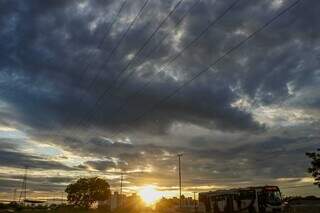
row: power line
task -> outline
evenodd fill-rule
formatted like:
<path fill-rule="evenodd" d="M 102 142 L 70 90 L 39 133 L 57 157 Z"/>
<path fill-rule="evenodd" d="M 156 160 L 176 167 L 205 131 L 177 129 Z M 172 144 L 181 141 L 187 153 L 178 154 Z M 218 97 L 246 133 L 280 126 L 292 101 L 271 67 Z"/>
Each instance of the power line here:
<path fill-rule="evenodd" d="M 280 17 L 296 6 L 301 0 L 296 0 L 295 2 L 275 16 L 268 21 L 258 29 L 234 46 L 227 51 L 206 68 L 203 70 L 199 72 L 190 79 L 184 83 L 176 89 L 173 92 L 166 96 L 156 103 L 148 110 L 144 112 L 135 119 L 134 118 L 134 122 L 139 120 L 146 115 L 146 114 L 151 112 L 157 108 L 157 107 L 165 102 L 175 95 L 184 88 L 189 85 L 195 80 L 207 72 L 211 69 L 228 55 L 230 54 L 242 46 L 250 40 L 257 34 L 266 28 Z"/>
<path fill-rule="evenodd" d="M 192 10 L 199 4 L 201 0 L 196 0 L 198 1 L 194 1 L 194 2 L 186 12 L 182 15 L 180 19 L 176 22 L 175 27 L 177 27 L 181 25 L 183 21 Z M 171 34 L 166 34 L 160 41 L 156 47 L 154 48 L 147 54 L 149 57 L 153 55 L 153 53 L 155 53 L 160 47 L 163 43 L 168 37 Z"/>
<path fill-rule="evenodd" d="M 126 37 L 129 32 L 136 22 L 137 20 L 140 16 L 147 5 L 149 1 L 150 0 L 145 0 L 144 4 L 142 6 L 137 13 L 134 18 L 130 23 L 126 30 L 122 35 L 116 44 L 112 49 L 109 54 L 105 62 L 102 66 L 102 67 L 107 64 L 120 46 L 123 41 Z M 94 84 L 98 79 L 100 76 L 102 69 L 100 69 L 95 75 L 93 79 L 88 85 L 88 89 L 90 90 Z M 83 104 L 84 100 L 84 96 L 83 96 L 80 98 L 79 105 Z M 121 11 L 126 1 L 128 0 L 124 1 L 118 12 L 119 15 Z M 79 122 L 80 125 L 82 122 L 81 118 L 78 122 Z"/>
<path fill-rule="evenodd" d="M 160 47 L 164 41 L 170 34 L 165 34 L 167 35 L 163 37 L 156 47 L 153 48 L 145 58 L 145 60 L 152 56 Z M 196 1 L 194 3 L 189 9 L 182 17 L 177 23 L 176 26 L 179 26 L 187 15 L 200 1 L 200 0 Z M 137 70 L 135 69 L 127 75 L 125 77 L 121 83 L 118 87 L 118 89 L 122 87 L 121 86 L 125 84 L 126 81 L 130 79 L 130 78 Z M 180 0 L 177 5 L 176 5 L 174 9 L 182 2 Z M 169 18 L 170 14 L 165 18 Z"/>
<path fill-rule="evenodd" d="M 176 28 L 182 24 L 183 21 L 192 10 L 198 5 L 201 0 L 198 0 L 194 2 L 189 8 L 180 18 L 176 23 L 174 27 Z M 163 43 L 168 37 L 171 34 L 167 33 L 156 46 L 149 52 L 145 58 L 145 60 L 152 56 L 160 47 Z M 177 8 L 177 5 L 178 7 L 180 3 L 178 2 L 174 8 Z M 172 14 L 174 10 L 174 9 L 170 12 Z M 167 15 L 167 17 L 170 17 L 170 15 Z M 178 29 L 174 29 L 176 30 Z M 89 132 L 88 134 L 90 134 Z M 88 122 L 87 123 L 88 125 Z M 83 124 L 84 126 L 84 123 Z"/>
<path fill-rule="evenodd" d="M 158 26 L 152 33 L 148 38 L 138 50 L 134 55 L 132 59 L 128 62 L 124 69 L 123 68 L 115 79 L 114 78 L 115 83 L 112 84 L 112 86 L 104 90 L 104 91 L 95 104 L 95 105 L 98 104 L 99 100 L 103 98 L 104 96 L 105 95 L 109 93 L 112 88 L 113 90 L 113 86 L 117 84 L 117 82 L 125 72 L 130 66 L 131 64 L 136 58 L 143 50 L 148 44 L 160 29 L 167 20 L 183 1 L 184 0 L 179 0 L 179 1 L 169 13 L 160 23 Z"/>
<path fill-rule="evenodd" d="M 129 32 L 134 25 L 137 20 L 140 16 L 147 5 L 149 1 L 150 0 L 145 0 L 144 4 L 143 4 L 138 13 L 137 13 L 135 17 L 131 22 L 125 32 L 124 32 L 119 40 L 113 48 L 110 53 L 109 56 L 105 62 L 102 66 L 103 67 L 108 64 L 112 57 L 120 46 L 122 42 L 126 37 Z M 101 74 L 102 70 L 101 68 L 96 75 L 89 85 L 89 89 L 92 87 L 99 78 Z"/>
<path fill-rule="evenodd" d="M 128 0 L 123 0 L 121 4 L 119 9 L 116 14 L 113 18 L 111 22 L 107 28 L 106 32 L 105 32 L 103 37 L 102 39 L 97 46 L 98 49 L 102 47 L 105 42 L 105 41 L 114 25 L 117 19 L 120 15 L 124 7 Z M 88 62 L 83 71 L 80 75 L 81 76 L 85 76 L 88 70 L 92 63 Z M 92 57 L 94 57 L 98 54 L 94 53 Z"/>
<path fill-rule="evenodd" d="M 236 0 L 228 7 L 216 18 L 209 23 L 196 37 L 192 40 L 180 51 L 172 58 L 171 59 L 169 58 L 165 64 L 166 65 L 162 66 L 160 70 L 162 70 L 171 63 L 172 63 L 178 58 L 187 50 L 192 46 L 205 34 L 209 31 L 212 26 L 213 26 L 224 17 L 227 13 L 233 9 L 240 0 Z M 150 86 L 148 85 L 152 82 L 150 81 L 134 94 L 134 96 L 142 91 L 144 91 L 145 87 Z M 86 122 L 89 122 L 90 117 L 92 116 L 93 112 L 89 112 L 85 118 Z M 93 105 L 96 105 L 100 103 L 100 101 L 108 91 L 104 91 L 106 92 L 100 96 L 102 98 L 98 99 L 97 102 Z M 132 97 L 131 96 L 132 95 L 128 95 L 130 96 L 125 99 L 128 100 Z M 130 75 L 137 70 L 133 70 L 129 75 Z M 122 107 L 123 106 L 119 107 L 122 108 Z"/>
<path fill-rule="evenodd" d="M 201 71 L 197 73 L 190 79 L 174 90 L 169 94 L 154 104 L 147 110 L 142 113 L 136 118 L 132 121 L 135 122 L 143 118 L 144 116 L 153 111 L 160 105 L 164 103 L 174 96 L 184 88 L 189 85 L 195 80 L 204 74 L 209 71 L 217 64 L 225 58 L 225 57 L 233 52 L 242 46 L 250 40 L 255 36 L 274 22 L 280 17 L 299 4 L 301 0 L 296 0 L 286 8 L 280 12 L 264 24 L 259 28 L 237 44 L 232 47 L 228 50 L 221 56 L 219 57 L 212 63 L 206 68 Z M 149 81 L 149 85 L 150 83 L 152 81 Z M 143 88 L 144 92 L 145 88 Z"/>
<path fill-rule="evenodd" d="M 104 45 L 105 41 L 107 38 L 111 30 L 119 17 L 121 13 L 124 8 L 124 7 L 128 0 L 123 0 L 117 12 L 113 18 L 111 22 L 104 33 L 103 33 L 104 35 L 100 42 L 98 43 L 97 48 L 98 49 L 99 49 Z M 83 79 L 87 73 L 87 72 L 89 68 L 92 64 L 92 61 L 88 60 L 88 62 L 85 66 L 84 68 L 79 75 L 80 77 L 81 75 Z M 90 53 L 90 57 L 94 58 L 98 54 L 95 52 L 91 51 Z M 79 103 L 80 105 L 83 104 L 84 98 L 84 96 L 81 96 L 80 100 L 79 98 Z M 67 121 L 71 119 L 72 118 L 66 118 Z"/>
<path fill-rule="evenodd" d="M 192 10 L 198 5 L 201 0 L 198 0 L 194 2 L 189 8 L 180 18 L 176 23 L 175 26 L 176 28 L 181 25 L 183 21 Z M 152 48 L 152 49 L 147 55 L 145 58 L 145 60 L 152 56 L 160 47 L 163 43 L 168 37 L 171 34 L 166 34 L 160 41 L 156 46 L 157 47 Z M 132 73 L 128 75 L 127 75 L 125 80 L 124 81 L 130 77 Z M 124 84 L 123 81 L 122 83 Z"/>
<path fill-rule="evenodd" d="M 123 0 L 117 12 L 111 21 L 111 22 L 108 27 L 107 27 L 105 32 L 102 34 L 104 35 L 100 42 L 98 43 L 97 47 L 98 49 L 102 47 L 104 45 L 106 38 L 107 40 L 108 35 L 110 32 L 113 26 L 116 22 L 118 17 L 119 17 L 125 6 L 128 0 Z M 86 74 L 87 71 L 91 64 L 89 60 L 88 61 L 88 62 L 84 69 L 82 70 L 80 75 L 82 76 Z M 89 56 L 95 57 L 97 55 L 93 53 L 93 51 L 90 51 Z M 8 87 L 8 89 L 0 91 L 6 92 L 10 92 L 10 88 L 8 85 L 6 88 Z M 84 101 L 81 98 L 80 102 Z M 72 118 L 67 118 L 67 120 L 71 119 Z"/>
<path fill-rule="evenodd" d="M 172 63 L 176 60 L 186 51 L 190 48 L 204 35 L 217 23 L 233 9 L 237 4 L 240 0 L 236 0 L 231 4 L 218 16 L 213 20 L 193 39 L 180 51 L 172 58 L 169 58 L 165 64 L 161 67 L 159 72 L 165 68 L 167 66 Z M 124 104 L 117 108 L 116 112 L 122 111 L 126 106 L 128 101 L 133 97 L 136 96 L 145 91 L 146 88 L 151 84 L 151 80 L 150 80 L 146 83 L 139 89 L 131 95 L 128 95 L 125 99 Z M 134 71 L 129 74 L 129 75 L 133 74 Z M 86 119 L 87 123 L 90 119 Z M 87 115 L 92 116 L 92 113 Z"/>
<path fill-rule="evenodd" d="M 91 82 L 89 83 L 88 88 L 89 90 L 93 87 L 95 83 L 100 77 L 102 70 L 103 67 L 108 64 L 112 57 L 120 46 L 122 42 L 127 36 L 127 35 L 138 19 L 147 5 L 149 1 L 150 0 L 145 0 L 144 4 L 142 6 L 134 18 L 130 23 L 128 27 L 124 33 L 122 35 L 116 44 L 112 49 L 109 55 L 104 63 L 101 68 L 96 74 Z M 84 99 L 82 97 L 80 104 L 82 104 Z M 83 122 L 80 118 L 79 123 L 80 124 Z M 86 117 L 88 113 L 86 113 L 85 117 Z"/>
<path fill-rule="evenodd" d="M 94 106 L 98 106 L 105 96 L 105 95 L 109 95 L 112 96 L 112 95 L 111 91 L 121 77 L 126 71 L 134 61 L 137 57 L 144 49 L 154 37 L 161 28 L 166 22 L 171 15 L 176 11 L 179 6 L 183 1 L 184 0 L 179 0 L 175 6 L 173 8 L 167 15 L 160 23 L 147 39 L 142 45 L 136 52 L 133 57 L 126 65 L 118 74 L 114 80 L 114 84 L 113 82 L 109 87 L 105 88 L 101 95 L 99 96 L 94 104 Z M 85 122 L 88 122 L 93 113 L 93 110 L 90 114 L 90 112 L 88 112 L 85 118 Z"/>
<path fill-rule="evenodd" d="M 108 34 L 112 28 L 112 27 L 116 21 L 116 18 L 119 17 L 120 14 L 123 9 L 125 4 L 126 4 L 127 0 L 124 0 L 121 5 L 116 15 L 117 16 L 114 16 L 113 20 L 108 28 L 106 32 L 108 32 L 105 34 Z M 200 1 L 201 0 L 197 0 L 197 2 L 196 0 L 185 14 L 184 12 L 184 14 L 176 24 L 176 26 L 180 25 L 181 23 L 188 14 Z M 164 23 L 177 8 L 180 4 L 181 4 L 182 0 L 180 0 L 175 6 L 173 10 L 171 10 L 171 11 L 158 27 L 157 32 Z M 169 34 L 163 37 L 163 39 L 159 43 L 156 48 L 154 48 L 152 52 L 156 52 L 154 51 L 161 46 L 163 42 L 168 36 Z M 100 43 L 99 43 L 97 47 L 100 48 L 103 44 L 107 37 L 106 35 Z M 87 63 L 87 65 L 83 71 L 85 74 L 90 65 L 90 63 Z M 83 101 L 83 95 L 80 101 L 81 104 Z M 149 40 L 153 39 L 152 38 L 151 36 Z M 155 34 L 156 34 L 156 32 L 152 33 Z M 140 48 L 141 50 L 144 48 Z M 147 42 L 144 43 L 147 44 Z M 152 36 L 154 36 L 153 34 Z M 125 37 L 124 35 L 123 37 Z M 149 55 L 151 55 L 150 53 Z"/>

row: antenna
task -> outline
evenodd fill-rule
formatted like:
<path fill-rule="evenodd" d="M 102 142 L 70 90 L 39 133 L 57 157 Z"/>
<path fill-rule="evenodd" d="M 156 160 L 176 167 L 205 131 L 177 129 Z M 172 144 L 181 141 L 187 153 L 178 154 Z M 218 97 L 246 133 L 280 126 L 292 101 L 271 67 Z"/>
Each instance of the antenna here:
<path fill-rule="evenodd" d="M 17 190 L 18 189 L 14 188 L 13 195 L 13 202 L 16 202 L 16 194 Z"/>
<path fill-rule="evenodd" d="M 20 203 L 22 201 L 21 198 L 23 198 L 23 203 L 24 202 L 26 201 L 27 197 L 27 174 L 28 168 L 29 167 L 25 166 L 25 172 L 22 183 L 20 195 L 19 200 Z"/>
<path fill-rule="evenodd" d="M 181 197 L 182 199 L 181 192 L 181 187 L 182 189 L 181 180 L 181 157 L 184 155 L 182 153 L 178 154 L 177 155 L 179 163 L 179 206 L 181 211 Z"/>
<path fill-rule="evenodd" d="M 61 196 L 61 204 L 64 204 L 64 191 L 62 191 Z"/>
<path fill-rule="evenodd" d="M 194 196 L 194 212 L 197 213 L 197 203 L 196 196 L 196 192 L 195 191 L 193 192 Z"/>
<path fill-rule="evenodd" d="M 121 172 L 121 176 L 120 185 L 120 206 L 122 206 L 122 195 L 123 181 L 123 172 Z"/>

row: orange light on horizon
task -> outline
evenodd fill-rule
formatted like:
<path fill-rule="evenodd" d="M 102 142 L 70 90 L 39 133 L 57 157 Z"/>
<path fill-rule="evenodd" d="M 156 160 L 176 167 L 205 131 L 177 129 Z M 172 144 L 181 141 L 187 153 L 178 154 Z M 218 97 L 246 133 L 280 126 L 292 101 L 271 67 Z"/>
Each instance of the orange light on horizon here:
<path fill-rule="evenodd" d="M 145 185 L 147 186 L 143 186 L 140 190 L 139 188 L 138 193 L 142 199 L 145 203 L 145 204 L 150 206 L 153 205 L 165 195 L 165 194 L 160 191 L 158 191 L 154 185 Z"/>

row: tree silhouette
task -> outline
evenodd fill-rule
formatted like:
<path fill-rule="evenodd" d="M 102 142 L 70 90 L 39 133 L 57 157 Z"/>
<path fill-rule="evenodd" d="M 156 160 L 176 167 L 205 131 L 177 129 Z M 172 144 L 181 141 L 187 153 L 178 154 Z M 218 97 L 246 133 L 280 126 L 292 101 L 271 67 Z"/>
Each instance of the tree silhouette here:
<path fill-rule="evenodd" d="M 67 198 L 70 203 L 74 205 L 86 208 L 90 207 L 94 202 L 99 201 L 104 201 L 110 198 L 111 195 L 110 188 L 109 184 L 103 179 L 101 179 L 97 177 L 92 177 L 94 178 L 82 178 L 78 179 L 76 183 L 69 184 L 64 192 L 68 193 L 68 194 Z"/>
<path fill-rule="evenodd" d="M 308 172 L 313 176 L 315 181 L 314 184 L 319 186 L 320 188 L 320 149 L 316 149 L 318 150 L 315 152 L 307 152 L 306 154 L 311 160 L 311 167 L 308 168 Z"/>

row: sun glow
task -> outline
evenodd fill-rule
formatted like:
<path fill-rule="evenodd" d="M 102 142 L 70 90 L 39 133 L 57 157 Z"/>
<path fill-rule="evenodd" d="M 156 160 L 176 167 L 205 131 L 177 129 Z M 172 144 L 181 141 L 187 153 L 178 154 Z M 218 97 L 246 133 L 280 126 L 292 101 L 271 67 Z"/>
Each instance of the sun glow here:
<path fill-rule="evenodd" d="M 157 191 L 156 187 L 152 185 L 146 185 L 148 186 L 143 186 L 138 192 L 143 201 L 148 205 L 152 205 L 156 203 L 159 199 L 160 200 L 163 195 L 160 191 Z"/>

